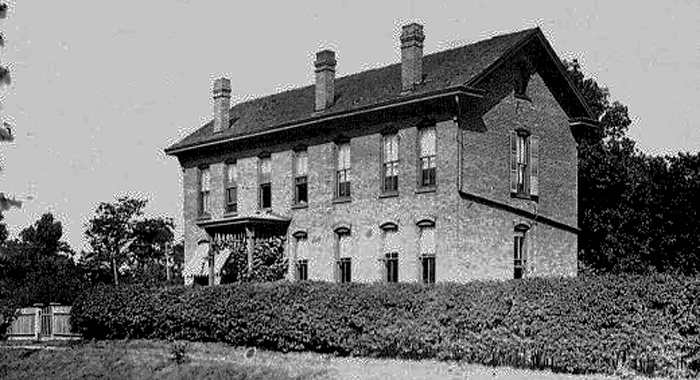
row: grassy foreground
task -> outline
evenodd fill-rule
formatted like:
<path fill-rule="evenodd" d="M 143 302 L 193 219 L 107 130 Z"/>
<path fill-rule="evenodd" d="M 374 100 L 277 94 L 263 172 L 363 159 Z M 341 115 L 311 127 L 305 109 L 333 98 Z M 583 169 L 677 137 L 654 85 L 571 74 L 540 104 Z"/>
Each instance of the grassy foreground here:
<path fill-rule="evenodd" d="M 371 359 L 359 358 L 343 358 L 313 353 L 281 353 L 258 350 L 254 352 L 218 343 L 206 343 L 151 341 L 111 341 L 68 343 L 58 343 L 40 346 L 24 342 L 0 342 L 0 378 L 8 380 L 21 379 L 184 379 L 217 379 L 276 380 L 299 379 L 470 379 L 509 380 L 514 379 L 575 380 L 607 380 L 619 378 L 600 375 L 584 375 L 556 374 L 545 371 L 532 371 L 507 368 L 496 368 L 451 362 Z M 178 351 L 184 361 L 179 364 L 173 360 Z"/>

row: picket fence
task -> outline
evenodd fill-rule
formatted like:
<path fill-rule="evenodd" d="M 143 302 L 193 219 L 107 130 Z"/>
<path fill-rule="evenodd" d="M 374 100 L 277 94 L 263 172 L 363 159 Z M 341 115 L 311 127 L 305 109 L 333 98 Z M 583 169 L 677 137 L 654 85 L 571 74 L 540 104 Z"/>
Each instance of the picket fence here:
<path fill-rule="evenodd" d="M 47 306 L 40 304 L 35 304 L 34 306 L 20 309 L 19 316 L 14 320 L 7 333 L 8 339 L 22 340 L 20 339 L 41 340 L 74 339 L 79 339 L 80 336 L 71 332 L 70 325 L 70 314 L 71 306 L 63 306 L 51 303 Z"/>

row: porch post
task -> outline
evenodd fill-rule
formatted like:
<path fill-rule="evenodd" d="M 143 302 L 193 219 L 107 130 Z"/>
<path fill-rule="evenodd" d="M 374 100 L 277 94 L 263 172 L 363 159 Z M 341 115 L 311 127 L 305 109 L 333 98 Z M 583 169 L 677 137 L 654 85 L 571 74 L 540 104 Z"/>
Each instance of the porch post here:
<path fill-rule="evenodd" d="M 208 252 L 209 265 L 208 284 L 210 286 L 215 286 L 215 253 L 213 248 L 214 246 L 213 242 L 213 238 L 211 234 L 207 233 L 209 247 Z"/>
<path fill-rule="evenodd" d="M 249 276 L 252 272 L 253 258 L 254 244 L 254 240 L 255 236 L 254 231 L 250 226 L 246 226 L 247 251 L 247 268 Z"/>

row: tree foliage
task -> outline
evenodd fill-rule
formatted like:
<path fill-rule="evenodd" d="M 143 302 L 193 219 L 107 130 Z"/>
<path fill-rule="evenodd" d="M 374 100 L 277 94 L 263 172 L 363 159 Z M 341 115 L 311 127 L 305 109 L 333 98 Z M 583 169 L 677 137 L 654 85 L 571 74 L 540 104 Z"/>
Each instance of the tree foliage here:
<path fill-rule="evenodd" d="M 73 251 L 67 243 L 62 241 L 63 231 L 61 222 L 56 220 L 52 213 L 45 213 L 34 224 L 23 229 L 19 234 L 20 238 L 4 241 L 0 247 L 0 281 L 4 289 L 10 289 L 10 294 L 14 302 L 20 305 L 27 306 L 37 303 L 57 302 L 69 305 L 77 295 L 86 285 L 80 269 L 73 259 Z"/>
<path fill-rule="evenodd" d="M 120 197 L 114 203 L 102 202 L 98 205 L 95 215 L 90 219 L 86 227 L 85 235 L 93 251 L 86 253 L 81 262 L 86 266 L 98 271 L 109 270 L 114 283 L 118 284 L 121 276 L 132 282 L 158 282 L 166 273 L 166 263 L 168 255 L 172 250 L 174 223 L 171 218 L 154 217 L 148 218 L 143 216 L 147 200 L 125 197 Z"/>
<path fill-rule="evenodd" d="M 590 106 L 600 123 L 600 131 L 579 145 L 579 225 L 581 229 L 579 257 L 583 268 L 604 271 L 646 273 L 652 271 L 694 273 L 700 272 L 700 226 L 698 197 L 692 195 L 700 193 L 700 154 L 680 153 L 675 156 L 653 156 L 641 152 L 628 134 L 632 122 L 627 105 L 611 99 L 609 90 L 583 74 L 580 64 L 575 60 L 565 63 L 572 79 Z"/>

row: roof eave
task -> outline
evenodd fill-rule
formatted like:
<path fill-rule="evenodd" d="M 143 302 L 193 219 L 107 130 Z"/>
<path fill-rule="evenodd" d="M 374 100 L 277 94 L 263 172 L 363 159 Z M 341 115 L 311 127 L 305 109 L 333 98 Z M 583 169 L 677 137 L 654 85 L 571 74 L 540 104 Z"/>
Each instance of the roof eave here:
<path fill-rule="evenodd" d="M 459 85 L 424 93 L 402 95 L 401 97 L 384 102 L 377 103 L 349 110 L 332 113 L 315 114 L 310 117 L 303 119 L 281 124 L 268 130 L 244 135 L 228 137 L 181 147 L 170 147 L 163 150 L 167 155 L 176 156 L 185 152 L 206 147 L 233 142 L 240 140 L 258 137 L 314 124 L 360 115 L 366 113 L 380 111 L 391 108 L 447 96 L 460 95 L 479 98 L 483 97 L 487 91 L 475 87 L 463 85 Z"/>

